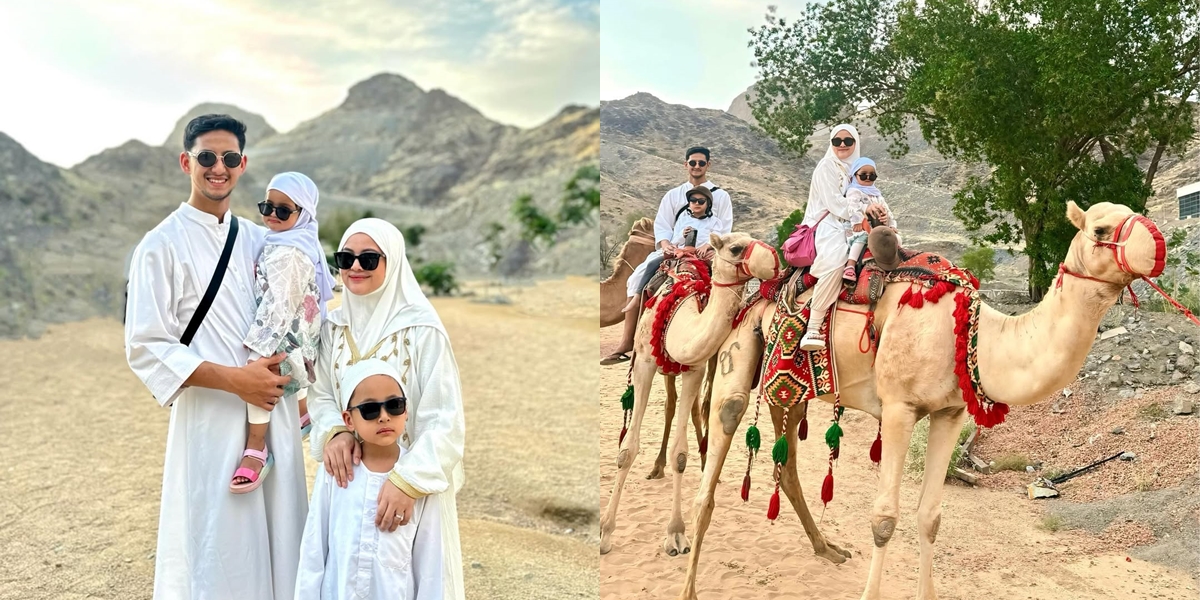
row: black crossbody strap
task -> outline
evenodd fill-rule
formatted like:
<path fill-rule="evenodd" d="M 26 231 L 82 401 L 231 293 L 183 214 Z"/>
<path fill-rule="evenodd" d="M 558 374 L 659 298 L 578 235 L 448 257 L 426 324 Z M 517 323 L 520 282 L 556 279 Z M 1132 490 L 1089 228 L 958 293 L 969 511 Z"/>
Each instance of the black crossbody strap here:
<path fill-rule="evenodd" d="M 223 250 L 218 262 L 215 272 L 201 301 L 182 336 L 181 341 L 185 346 L 189 345 L 211 306 L 220 287 L 229 262 L 238 232 L 238 218 L 231 215 L 230 230 Z"/>

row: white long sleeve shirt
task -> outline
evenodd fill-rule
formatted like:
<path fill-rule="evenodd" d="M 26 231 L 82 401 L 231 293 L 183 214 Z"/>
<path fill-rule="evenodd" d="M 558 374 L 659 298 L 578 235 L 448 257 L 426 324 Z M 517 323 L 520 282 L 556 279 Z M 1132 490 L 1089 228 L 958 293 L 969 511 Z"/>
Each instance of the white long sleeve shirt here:
<path fill-rule="evenodd" d="M 688 181 L 667 192 L 662 199 L 654 223 L 656 243 L 656 247 L 663 241 L 668 241 L 672 239 L 676 222 L 676 216 L 682 208 L 687 206 L 687 194 L 694 186 Z M 733 221 L 733 215 L 731 199 L 728 193 L 723 188 L 713 191 L 713 220 L 712 231 L 719 234 L 727 234 L 732 231 Z M 707 180 L 703 185 L 711 190 L 717 185 Z M 706 238 L 698 238 L 697 244 L 702 245 L 706 243 Z"/>

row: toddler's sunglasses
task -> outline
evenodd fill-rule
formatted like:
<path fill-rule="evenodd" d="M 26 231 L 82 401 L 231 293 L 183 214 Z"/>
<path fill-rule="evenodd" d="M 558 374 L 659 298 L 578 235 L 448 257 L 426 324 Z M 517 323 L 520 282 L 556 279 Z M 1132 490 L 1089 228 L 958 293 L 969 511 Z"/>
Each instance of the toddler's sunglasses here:
<path fill-rule="evenodd" d="M 874 182 L 877 178 L 877 173 L 869 173 L 861 172 L 857 174 L 858 178 L 863 181 L 869 181 Z"/>
<path fill-rule="evenodd" d="M 293 212 L 299 213 L 301 209 L 293 209 L 283 206 L 275 206 L 265 201 L 258 203 L 257 207 L 261 215 L 268 216 L 274 213 L 277 218 L 283 221 L 287 221 L 291 216 Z"/>
<path fill-rule="evenodd" d="M 213 167 L 217 161 L 217 155 L 214 151 L 208 150 L 203 150 L 197 153 L 188 152 L 188 154 L 196 158 L 197 162 L 201 167 L 208 168 Z M 221 155 L 221 160 L 227 168 L 232 169 L 240 167 L 242 162 L 243 155 L 235 151 L 228 151 Z"/>
<path fill-rule="evenodd" d="M 378 267 L 380 258 L 384 255 L 373 251 L 365 251 L 358 255 L 345 251 L 334 252 L 334 260 L 335 264 L 339 269 L 346 270 L 351 269 L 356 259 L 362 269 L 368 271 L 373 271 Z"/>
<path fill-rule="evenodd" d="M 851 147 L 855 145 L 855 140 L 853 137 L 849 137 L 843 138 L 835 137 L 831 139 L 831 145 L 834 147 L 839 147 L 843 145 L 843 144 L 847 147 Z"/>
<path fill-rule="evenodd" d="M 406 411 L 406 397 L 393 397 L 384 401 L 378 402 L 365 402 L 355 406 L 348 408 L 348 411 L 358 410 L 363 419 L 370 421 L 380 418 L 381 410 L 386 410 L 389 415 L 394 416 L 402 416 Z"/>

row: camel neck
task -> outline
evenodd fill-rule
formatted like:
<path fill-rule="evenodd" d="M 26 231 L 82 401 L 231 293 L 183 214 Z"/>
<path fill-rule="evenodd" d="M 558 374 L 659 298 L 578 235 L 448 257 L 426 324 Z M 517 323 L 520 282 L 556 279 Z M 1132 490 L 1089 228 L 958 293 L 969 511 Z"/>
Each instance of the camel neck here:
<path fill-rule="evenodd" d="M 994 401 L 1014 405 L 1024 405 L 1039 402 L 1074 381 L 1094 341 L 1100 320 L 1119 297 L 1121 288 L 1117 285 L 1067 276 L 1063 278 L 1062 285 L 1053 287 L 1037 307 L 1020 316 L 1007 316 L 985 305 L 980 312 L 979 338 L 979 371 L 984 392 Z"/>

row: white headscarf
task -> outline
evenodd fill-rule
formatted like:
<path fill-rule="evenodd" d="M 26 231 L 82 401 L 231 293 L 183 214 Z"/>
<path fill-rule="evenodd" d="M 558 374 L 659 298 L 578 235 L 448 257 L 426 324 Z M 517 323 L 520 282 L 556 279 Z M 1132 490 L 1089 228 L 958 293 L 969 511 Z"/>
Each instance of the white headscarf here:
<path fill-rule="evenodd" d="M 341 307 L 330 314 L 330 320 L 341 326 L 348 326 L 358 348 L 370 348 L 386 337 L 405 328 L 421 325 L 433 327 L 445 334 L 445 329 L 435 310 L 422 291 L 406 256 L 403 235 L 393 224 L 379 218 L 366 218 L 355 222 L 345 232 L 338 247 L 343 249 L 351 236 L 360 233 L 366 234 L 378 245 L 386 259 L 386 269 L 384 283 L 372 293 L 362 296 L 351 293 L 346 287 Z"/>
<path fill-rule="evenodd" d="M 316 273 L 317 288 L 320 295 L 319 305 L 323 321 L 326 316 L 326 303 L 333 298 L 333 279 L 329 271 L 321 244 L 318 237 L 318 225 L 316 217 L 319 194 L 315 183 L 306 175 L 296 172 L 287 172 L 274 175 L 267 187 L 267 191 L 276 190 L 284 194 L 301 209 L 295 226 L 283 232 L 268 231 L 265 238 L 265 245 L 284 245 L 298 248 L 312 260 Z"/>
<path fill-rule="evenodd" d="M 373 358 L 362 360 L 347 368 L 342 377 L 340 388 L 340 393 L 343 397 L 339 398 L 339 406 L 343 411 L 349 406 L 349 402 L 356 388 L 367 378 L 377 375 L 385 375 L 395 380 L 398 386 L 402 386 L 401 381 L 401 376 L 391 364 L 379 359 Z"/>
<path fill-rule="evenodd" d="M 852 164 L 861 157 L 861 138 L 856 128 L 849 124 L 839 124 L 831 129 L 829 136 L 831 142 L 838 132 L 845 130 L 856 140 L 852 150 L 852 154 L 844 161 L 840 159 L 834 154 L 834 150 L 832 144 L 828 146 L 822 162 L 828 159 L 840 163 L 842 172 L 848 175 Z"/>

